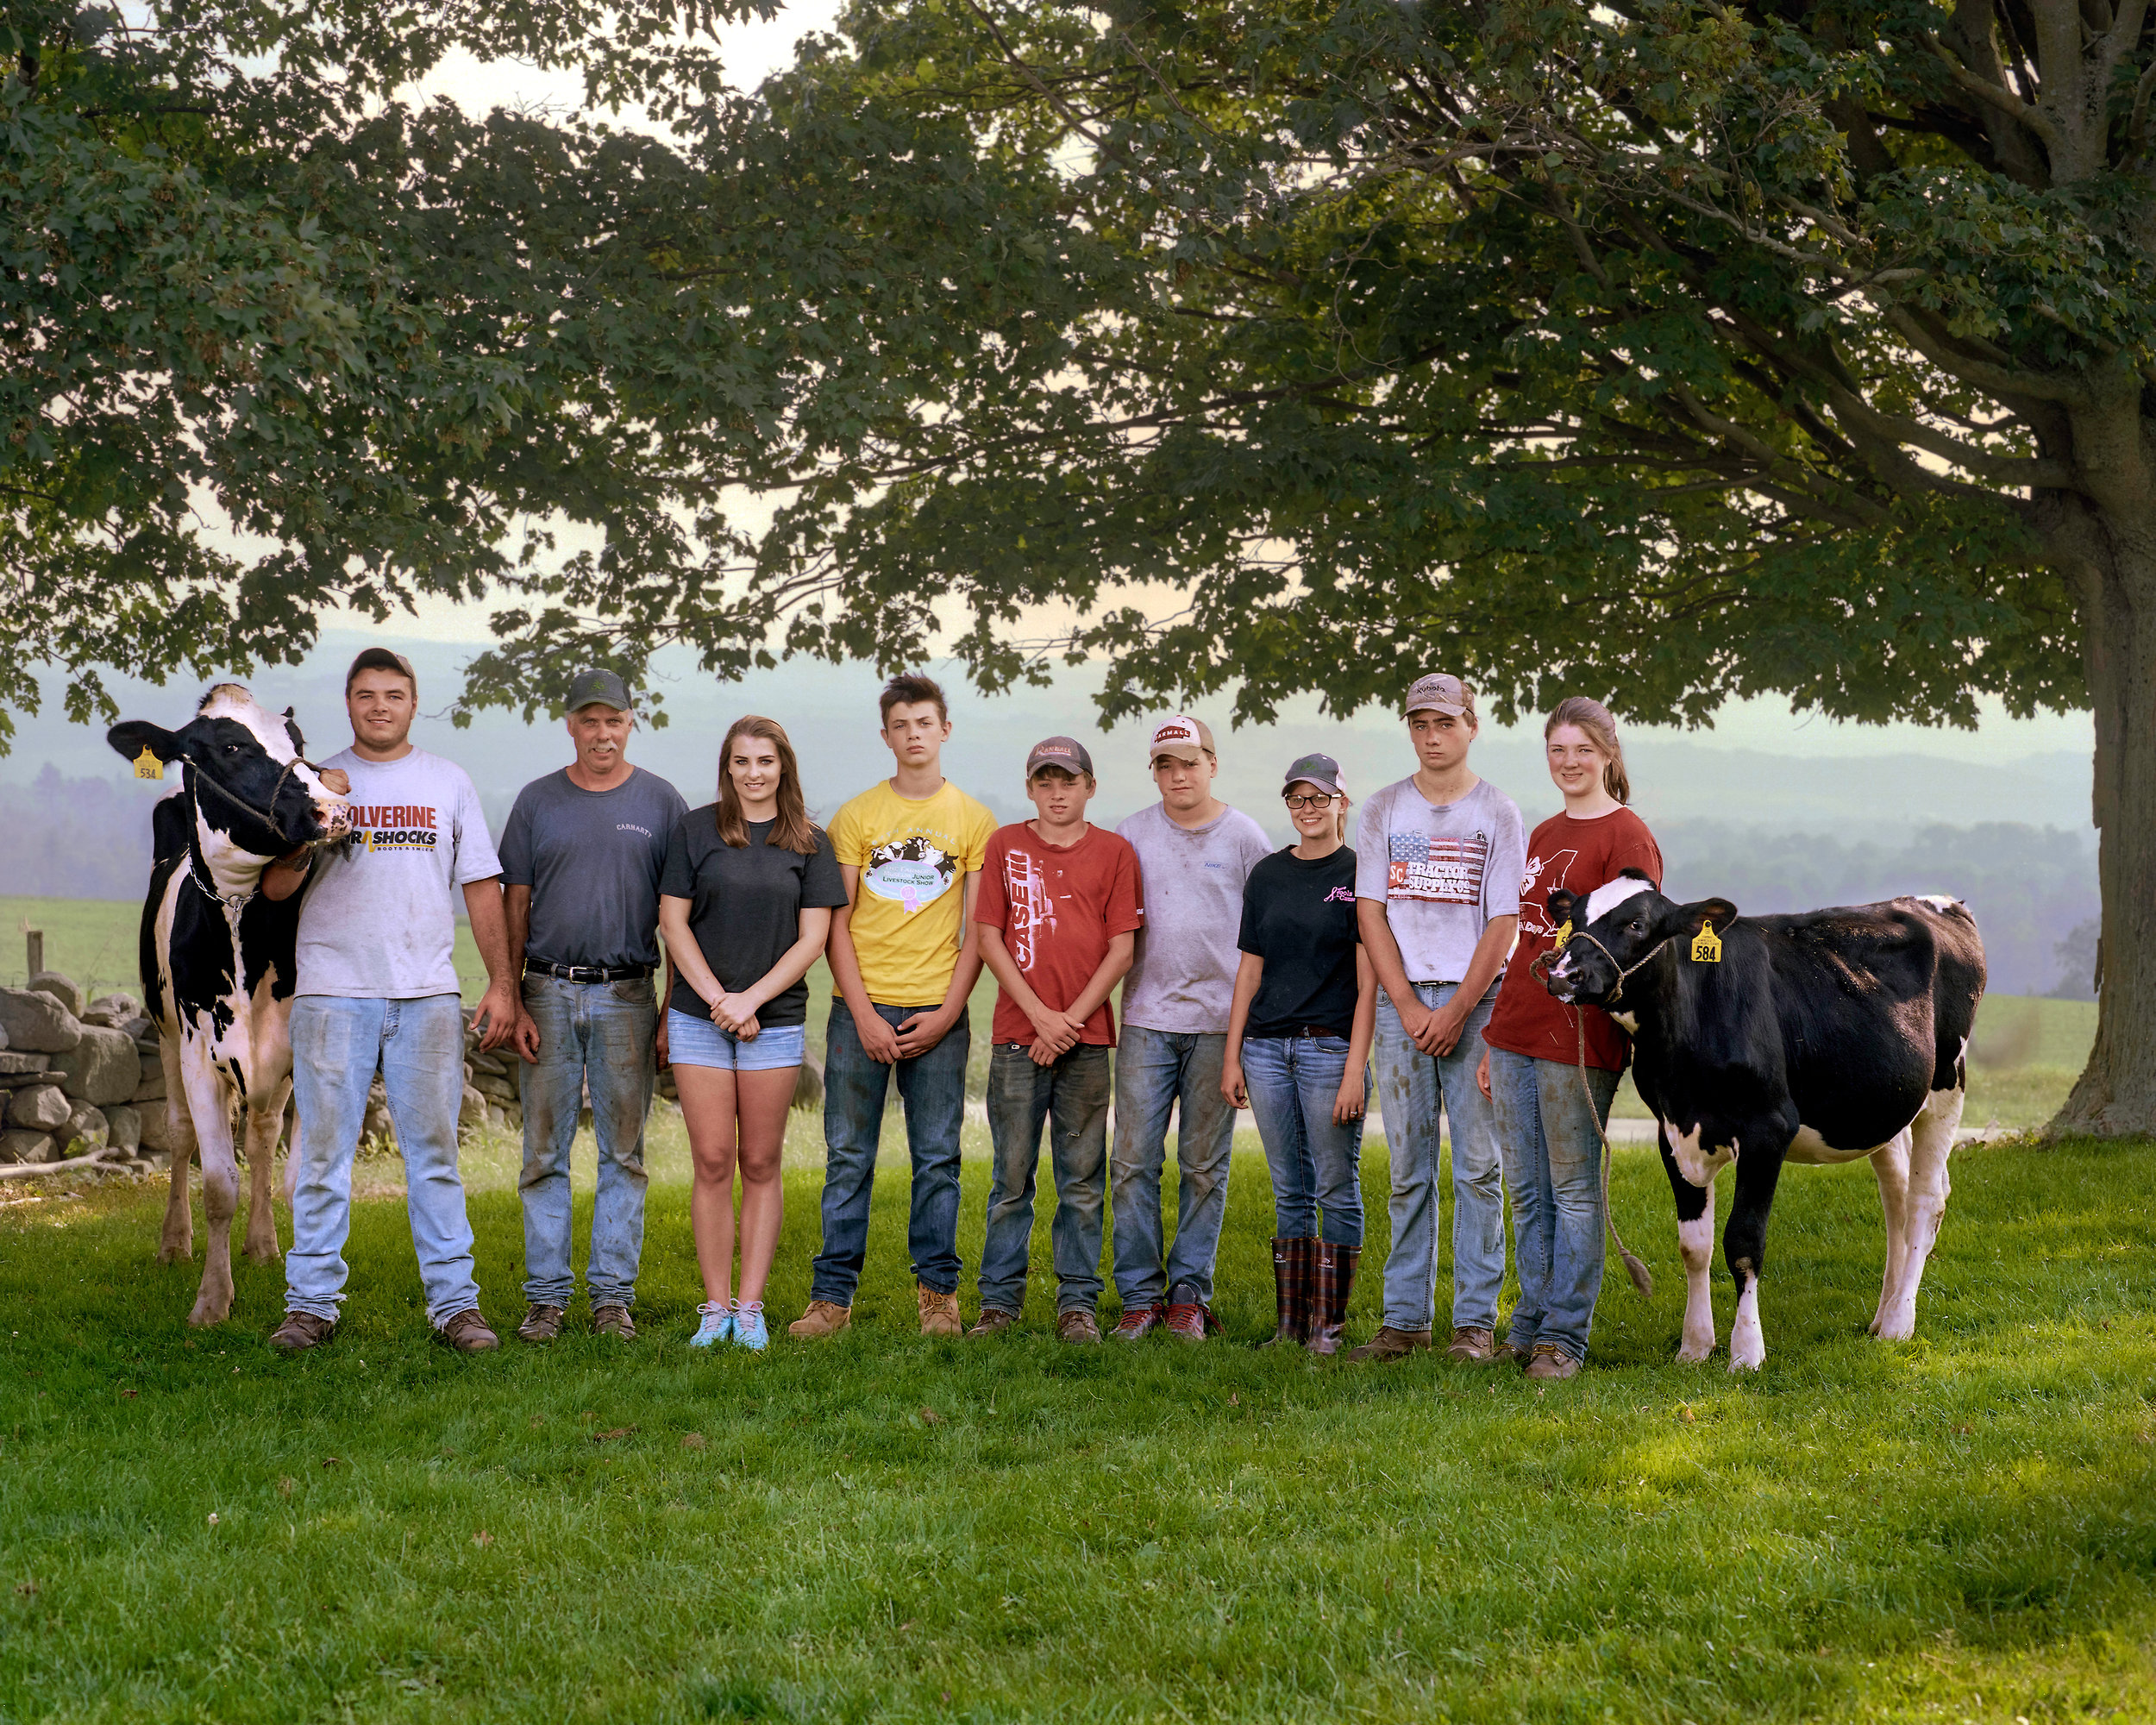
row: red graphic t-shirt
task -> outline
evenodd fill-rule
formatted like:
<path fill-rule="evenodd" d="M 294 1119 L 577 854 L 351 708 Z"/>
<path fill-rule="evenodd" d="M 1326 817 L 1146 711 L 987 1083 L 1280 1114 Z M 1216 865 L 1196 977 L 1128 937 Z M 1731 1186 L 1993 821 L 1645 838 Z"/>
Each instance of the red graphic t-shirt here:
<path fill-rule="evenodd" d="M 1631 868 L 1640 869 L 1659 888 L 1664 862 L 1651 833 L 1638 815 L 1621 807 L 1602 817 L 1582 819 L 1563 812 L 1540 824 L 1531 836 L 1520 890 L 1519 932 L 1484 1038 L 1490 1045 L 1523 1055 L 1574 1064 L 1578 1057 L 1577 1014 L 1585 1014 L 1587 1064 L 1621 1073 L 1629 1059 L 1629 1037 L 1600 1008 L 1569 1007 L 1551 995 L 1530 969 L 1536 958 L 1553 946 L 1555 932 L 1547 913 L 1549 894 L 1560 888 L 1583 896 Z"/>
<path fill-rule="evenodd" d="M 1140 873 L 1136 851 L 1118 834 L 1090 826 L 1077 844 L 1065 849 L 1049 845 L 1023 823 L 1000 827 L 987 842 L 974 919 L 998 929 L 1029 986 L 1050 1009 L 1063 1010 L 1075 1001 L 1099 968 L 1112 936 L 1138 930 L 1144 922 Z M 1032 1023 L 1018 1004 L 1000 988 L 992 1031 L 994 1042 L 1033 1044 L 1037 1037 Z M 1116 1042 L 1112 1009 L 1105 1001 L 1087 1020 L 1081 1042 L 1107 1046 Z"/>

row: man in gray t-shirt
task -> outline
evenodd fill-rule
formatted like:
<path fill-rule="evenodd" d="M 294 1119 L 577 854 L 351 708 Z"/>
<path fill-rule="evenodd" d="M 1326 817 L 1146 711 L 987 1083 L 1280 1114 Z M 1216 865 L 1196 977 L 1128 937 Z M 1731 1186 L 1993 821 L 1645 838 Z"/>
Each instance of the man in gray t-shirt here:
<path fill-rule="evenodd" d="M 1225 1210 L 1235 1115 L 1219 1088 L 1235 974 L 1244 884 L 1253 868 L 1272 848 L 1256 822 L 1213 797 L 1212 783 L 1218 768 L 1209 728 L 1186 715 L 1172 715 L 1154 727 L 1149 756 L 1163 800 L 1126 819 L 1117 830 L 1138 854 L 1144 900 L 1144 923 L 1122 996 L 1123 1024 L 1117 1057 L 1114 1138 L 1111 1156 L 1115 1278 L 1124 1308 L 1113 1337 L 1132 1340 L 1163 1323 L 1181 1338 L 1200 1341 L 1216 1325 L 1209 1311 L 1214 1263 Z M 1164 1260 L 1161 1188 L 1170 1108 L 1175 1110 L 1180 1179 L 1177 1235 Z"/>
<path fill-rule="evenodd" d="M 501 845 L 511 957 L 522 976 L 518 1026 L 524 1154 L 520 1184 L 525 1224 L 528 1312 L 517 1334 L 530 1343 L 555 1339 L 573 1293 L 570 1152 L 587 1094 L 599 1162 L 586 1286 L 595 1331 L 629 1339 L 644 1221 L 643 1132 L 655 1076 L 660 1027 L 656 992 L 658 886 L 669 839 L 687 806 L 670 782 L 628 763 L 624 751 L 636 719 L 627 686 L 611 671 L 586 670 L 571 685 L 566 723 L 576 755 L 569 767 L 527 784 L 515 803 Z"/>
<path fill-rule="evenodd" d="M 1376 792 L 1363 805 L 1356 840 L 1358 930 L 1381 988 L 1374 1051 L 1390 1164 L 1392 1242 L 1385 1269 L 1383 1327 L 1351 1359 L 1394 1358 L 1431 1345 L 1435 1289 L 1441 1115 L 1450 1120 L 1455 1194 L 1451 1358 L 1481 1364 L 1495 1358 L 1495 1305 L 1505 1268 L 1504 1203 L 1500 1150 L 1491 1105 L 1474 1078 L 1498 981 L 1516 934 L 1526 835 L 1517 805 L 1470 770 L 1466 759 L 1478 727 L 1470 689 L 1451 675 L 1427 674 L 1411 687 L 1404 715 L 1420 762 L 1414 775 Z"/>

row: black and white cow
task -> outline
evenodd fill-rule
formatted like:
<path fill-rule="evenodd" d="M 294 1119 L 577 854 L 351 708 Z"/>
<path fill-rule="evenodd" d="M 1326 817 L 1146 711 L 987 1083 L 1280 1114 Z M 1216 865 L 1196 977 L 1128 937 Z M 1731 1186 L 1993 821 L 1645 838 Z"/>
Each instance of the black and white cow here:
<path fill-rule="evenodd" d="M 1716 1344 L 1709 1283 L 1715 1175 L 1734 1164 L 1734 1198 L 1722 1245 L 1739 1297 L 1730 1341 L 1731 1370 L 1758 1368 L 1765 1356 L 1758 1303 L 1768 1215 L 1783 1164 L 1871 1160 L 1881 1193 L 1887 1240 L 1881 1294 L 1871 1331 L 1896 1340 L 1914 1335 L 1918 1288 L 1949 1196 L 1948 1161 L 1965 1099 L 1965 1056 L 1986 975 L 1982 941 L 1967 907 L 1946 897 L 1915 898 L 1792 915 L 1743 917 L 1722 898 L 1679 906 L 1632 870 L 1588 895 L 1551 894 L 1551 921 L 1579 927 L 1548 968 L 1545 984 L 1559 1000 L 1605 1007 L 1634 1037 L 1635 1083 L 1658 1122 L 1661 1154 L 1677 1203 L 1688 1295 L 1679 1361 L 1704 1361 Z"/>
<path fill-rule="evenodd" d="M 190 1323 L 221 1322 L 231 1308 L 230 1230 L 237 1200 L 232 1107 L 245 1105 L 251 1201 L 244 1249 L 258 1263 L 280 1256 L 272 1201 L 272 1170 L 291 1085 L 290 1018 L 300 896 L 273 901 L 259 890 L 263 870 L 278 856 L 342 837 L 349 824 L 348 805 L 303 756 L 304 739 L 291 713 L 269 713 L 239 684 L 220 684 L 203 696 L 195 719 L 176 732 L 133 720 L 111 728 L 108 741 L 124 757 L 181 766 L 182 787 L 154 812 L 154 865 L 141 924 L 140 957 L 146 1000 L 160 1025 L 172 1154 L 172 1181 L 159 1258 L 168 1263 L 192 1256 L 188 1164 L 199 1146 L 208 1237 L 204 1272 Z"/>

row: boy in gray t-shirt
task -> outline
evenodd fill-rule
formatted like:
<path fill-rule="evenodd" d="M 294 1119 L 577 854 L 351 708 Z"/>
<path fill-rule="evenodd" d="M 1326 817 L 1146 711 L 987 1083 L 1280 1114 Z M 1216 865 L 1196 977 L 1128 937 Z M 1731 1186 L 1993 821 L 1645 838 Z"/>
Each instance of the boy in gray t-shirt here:
<path fill-rule="evenodd" d="M 1383 1327 L 1351 1359 L 1393 1358 L 1430 1346 L 1434 1302 L 1440 1115 L 1450 1120 L 1455 1202 L 1451 1358 L 1481 1364 L 1495 1359 L 1495 1304 L 1506 1264 L 1501 1162 L 1490 1103 L 1474 1077 L 1498 981 L 1516 932 L 1525 854 L 1525 827 L 1516 805 L 1469 769 L 1466 758 L 1477 728 L 1471 691 L 1453 676 L 1432 674 L 1412 686 L 1404 712 L 1420 762 L 1416 775 L 1375 793 L 1363 806 L 1356 840 L 1358 929 L 1381 987 L 1375 1045 L 1378 1086 L 1391 1166 L 1391 1248 L 1386 1265 Z"/>
<path fill-rule="evenodd" d="M 1122 998 L 1124 1022 L 1115 1066 L 1115 1122 L 1111 1158 L 1115 1278 L 1123 1308 L 1113 1338 L 1133 1340 L 1162 1324 L 1184 1339 L 1200 1340 L 1217 1325 L 1208 1308 L 1225 1208 L 1235 1115 L 1220 1089 L 1245 880 L 1272 848 L 1257 823 L 1212 795 L 1217 762 L 1208 727 L 1185 715 L 1173 715 L 1155 725 L 1148 756 L 1163 800 L 1126 819 L 1117 830 L 1138 854 L 1144 897 L 1144 921 Z M 1177 1234 L 1165 1258 L 1160 1188 L 1170 1110 L 1175 1113 L 1180 1179 Z"/>

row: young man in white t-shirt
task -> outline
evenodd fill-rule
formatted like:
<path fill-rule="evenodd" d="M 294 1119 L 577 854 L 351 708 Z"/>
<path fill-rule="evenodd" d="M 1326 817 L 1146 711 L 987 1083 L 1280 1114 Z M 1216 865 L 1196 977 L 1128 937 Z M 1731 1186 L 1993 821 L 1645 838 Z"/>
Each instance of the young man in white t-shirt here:
<path fill-rule="evenodd" d="M 1485 1364 L 1495 1358 L 1495 1306 L 1505 1269 L 1504 1192 L 1492 1106 L 1474 1077 L 1498 982 L 1516 934 L 1526 835 L 1517 805 L 1470 769 L 1467 756 L 1478 728 L 1472 692 L 1454 675 L 1432 673 L 1409 688 L 1403 715 L 1420 762 L 1413 775 L 1373 794 L 1363 805 L 1356 843 L 1358 932 L 1380 987 L 1376 1036 L 1376 1069 L 1391 1170 L 1391 1245 L 1385 1268 L 1383 1326 L 1351 1359 L 1396 1358 L 1431 1346 L 1436 1277 L 1440 1114 L 1450 1126 L 1455 1203 L 1450 1358 Z"/>
<path fill-rule="evenodd" d="M 461 768 L 410 745 L 417 682 L 408 662 L 373 647 L 354 659 L 345 686 L 354 744 L 323 764 L 347 775 L 354 822 L 350 837 L 310 864 L 305 852 L 266 870 L 264 892 L 278 899 L 307 886 L 298 923 L 296 988 L 291 1023 L 298 1136 L 293 1200 L 294 1245 L 286 1257 L 287 1315 L 270 1342 L 287 1352 L 316 1346 L 334 1333 L 348 1270 L 341 1253 L 349 1232 L 351 1169 L 378 1062 L 406 1173 L 408 1210 L 430 1321 L 443 1341 L 465 1354 L 499 1346 L 479 1312 L 470 1226 L 457 1164 L 457 1125 L 463 1089 L 464 1026 L 454 960 L 454 897 L 460 888 L 490 982 L 477 1017 L 487 1049 L 506 1042 L 517 1026 L 518 1002 L 509 962 L 498 862 L 473 784 Z"/>

